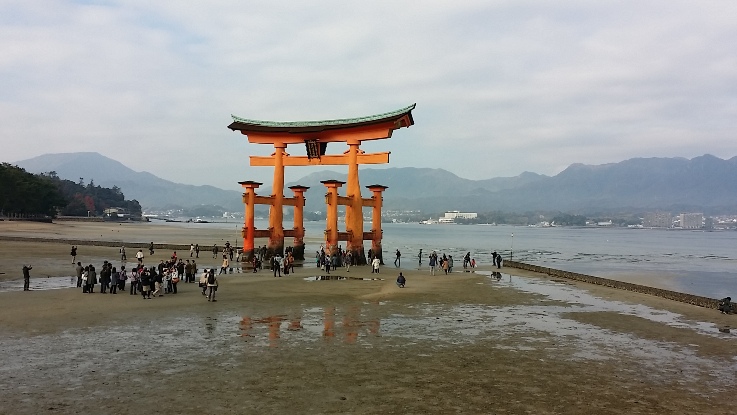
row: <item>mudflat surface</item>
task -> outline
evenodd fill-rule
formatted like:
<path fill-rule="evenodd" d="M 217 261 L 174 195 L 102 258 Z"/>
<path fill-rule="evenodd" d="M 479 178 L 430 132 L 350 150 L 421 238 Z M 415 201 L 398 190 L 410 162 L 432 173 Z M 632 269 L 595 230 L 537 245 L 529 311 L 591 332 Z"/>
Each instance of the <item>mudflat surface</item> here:
<path fill-rule="evenodd" d="M 196 284 L 179 283 L 179 293 L 148 300 L 127 294 L 82 294 L 78 288 L 62 288 L 72 281 L 62 277 L 70 259 L 63 244 L 0 242 L 0 264 L 15 256 L 20 262 L 34 260 L 33 280 L 39 288 L 26 293 L 6 285 L 0 299 L 0 414 L 281 413 L 432 413 L 636 414 L 737 413 L 737 403 L 732 399 L 737 365 L 737 335 L 719 332 L 717 328 L 735 324 L 737 317 L 639 294 L 573 283 L 512 269 L 493 275 L 491 269 L 432 276 L 425 270 L 403 270 L 409 282 L 404 290 L 395 286 L 396 270 L 387 265 L 378 276 L 363 266 L 330 273 L 345 279 L 314 280 L 325 273 L 308 265 L 287 276 L 275 279 L 269 271 L 235 273 L 221 276 L 216 303 L 206 301 Z M 47 279 L 56 289 L 44 289 L 37 271 L 54 262 L 63 270 Z M 99 256 L 90 249 L 88 261 L 98 266 L 111 248 L 101 248 Z M 180 235 L 163 242 L 180 243 L 193 235 Z"/>

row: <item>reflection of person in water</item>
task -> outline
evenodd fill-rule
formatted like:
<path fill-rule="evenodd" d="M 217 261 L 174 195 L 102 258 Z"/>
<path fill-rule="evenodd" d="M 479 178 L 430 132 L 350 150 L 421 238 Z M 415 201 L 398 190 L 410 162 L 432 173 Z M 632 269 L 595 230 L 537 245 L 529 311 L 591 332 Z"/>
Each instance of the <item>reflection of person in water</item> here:
<path fill-rule="evenodd" d="M 402 272 L 400 272 L 396 282 L 399 288 L 403 288 L 405 287 L 406 279 L 403 275 Z"/>
<path fill-rule="evenodd" d="M 502 276 L 503 275 L 499 272 L 492 272 L 492 277 L 494 277 L 498 280 L 497 281 L 501 280 Z"/>

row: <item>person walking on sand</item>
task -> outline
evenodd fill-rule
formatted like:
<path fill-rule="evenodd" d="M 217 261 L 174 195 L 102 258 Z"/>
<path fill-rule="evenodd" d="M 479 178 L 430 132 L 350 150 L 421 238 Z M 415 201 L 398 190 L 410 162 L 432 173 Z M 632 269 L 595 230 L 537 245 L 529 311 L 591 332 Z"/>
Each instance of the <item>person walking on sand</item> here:
<path fill-rule="evenodd" d="M 435 271 L 437 264 L 437 256 L 434 251 L 429 257 L 429 263 L 431 274 L 432 275 L 434 276 L 435 275 Z"/>
<path fill-rule="evenodd" d="M 401 264 L 401 254 L 398 248 L 396 251 L 396 257 L 394 261 L 394 263 L 395 267 L 399 267 Z"/>
<path fill-rule="evenodd" d="M 76 246 L 72 246 L 70 254 L 72 257 L 72 264 L 74 264 L 76 260 L 77 252 L 77 248 Z"/>
<path fill-rule="evenodd" d="M 212 251 L 213 256 L 212 257 L 213 259 L 217 257 L 218 252 L 218 248 L 216 244 L 213 244 Z"/>
<path fill-rule="evenodd" d="M 199 244 L 195 244 L 195 258 L 199 258 L 199 254 L 200 250 Z"/>
<path fill-rule="evenodd" d="M 154 243 L 152 242 L 150 242 L 149 247 L 149 255 L 152 256 L 154 255 Z"/>
<path fill-rule="evenodd" d="M 227 254 L 223 254 L 223 259 L 219 273 L 219 274 L 223 274 L 223 273 L 227 274 L 227 269 L 229 265 L 229 260 Z"/>
<path fill-rule="evenodd" d="M 120 249 L 121 261 L 127 261 L 126 250 L 124 244 Z"/>
<path fill-rule="evenodd" d="M 142 249 L 139 249 L 137 253 L 136 252 L 136 257 L 139 265 L 143 264 L 143 260 L 144 256 Z"/>
<path fill-rule="evenodd" d="M 23 290 L 26 291 L 30 291 L 30 271 L 33 267 L 30 265 L 24 265 L 22 269 L 23 276 L 24 282 L 24 286 Z"/>
<path fill-rule="evenodd" d="M 377 275 L 380 271 L 380 260 L 377 255 L 372 261 L 372 273 L 377 273 Z"/>
<path fill-rule="evenodd" d="M 420 249 L 418 255 L 418 269 L 420 269 L 422 264 L 422 249 Z"/>
<path fill-rule="evenodd" d="M 202 288 L 202 295 L 204 296 L 206 295 L 207 285 L 207 280 L 211 270 L 205 269 L 204 268 L 202 275 L 200 276 L 199 283 L 199 287 Z"/>
<path fill-rule="evenodd" d="M 211 270 L 207 278 L 208 297 L 208 301 L 214 302 L 218 300 L 215 299 L 215 295 L 218 288 L 218 281 L 214 273 L 214 270 Z"/>
<path fill-rule="evenodd" d="M 190 251 L 190 257 L 193 257 L 194 251 L 194 244 L 190 244 L 190 248 L 189 253 Z"/>

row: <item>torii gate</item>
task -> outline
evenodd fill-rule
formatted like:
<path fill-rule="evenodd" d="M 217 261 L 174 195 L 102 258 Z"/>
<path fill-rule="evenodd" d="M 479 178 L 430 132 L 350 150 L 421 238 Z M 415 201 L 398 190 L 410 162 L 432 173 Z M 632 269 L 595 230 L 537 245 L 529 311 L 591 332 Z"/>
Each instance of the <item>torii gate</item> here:
<path fill-rule="evenodd" d="M 347 196 L 339 204 L 346 205 L 346 235 L 335 235 L 328 229 L 325 234 L 328 249 L 335 253 L 338 240 L 347 240 L 347 248 L 362 264 L 365 259 L 363 244 L 364 236 L 362 206 L 376 204 L 362 199 L 358 173 L 358 164 L 385 164 L 389 162 L 389 152 L 367 154 L 359 148 L 362 141 L 390 138 L 394 130 L 414 124 L 411 112 L 416 104 L 394 111 L 361 118 L 297 122 L 282 122 L 251 120 L 232 116 L 233 122 L 227 127 L 248 136 L 249 143 L 274 145 L 275 152 L 270 156 L 250 156 L 250 166 L 274 166 L 272 195 L 264 198 L 255 196 L 255 190 L 260 184 L 253 182 L 240 182 L 246 190 L 243 201 L 247 203 L 243 233 L 245 258 L 250 258 L 253 253 L 253 236 L 263 236 L 253 228 L 253 210 L 248 208 L 248 202 L 270 204 L 268 243 L 267 247 L 270 255 L 284 252 L 283 207 L 286 203 L 297 206 L 284 198 L 284 166 L 334 165 L 348 165 Z M 345 142 L 349 148 L 342 154 L 326 155 L 327 142 Z M 291 156 L 285 151 L 289 144 L 305 144 L 308 156 Z M 380 246 L 380 227 L 372 230 L 371 239 Z M 335 209 L 339 201 L 334 198 Z M 326 200 L 330 212 L 330 200 Z M 329 233 L 337 237 L 329 237 Z"/>

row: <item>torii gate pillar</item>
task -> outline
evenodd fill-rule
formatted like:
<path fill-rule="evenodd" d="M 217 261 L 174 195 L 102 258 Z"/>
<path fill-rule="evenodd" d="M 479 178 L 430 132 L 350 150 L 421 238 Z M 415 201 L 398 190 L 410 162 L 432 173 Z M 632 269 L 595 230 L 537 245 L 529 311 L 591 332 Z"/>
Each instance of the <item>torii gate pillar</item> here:
<path fill-rule="evenodd" d="M 383 265 L 382 244 L 382 240 L 383 232 L 381 222 L 381 214 L 383 202 L 383 193 L 387 187 L 382 185 L 375 184 L 366 187 L 374 194 L 370 200 L 373 204 L 372 209 L 372 228 L 370 233 L 372 242 L 372 252 L 374 256 L 378 256 Z"/>
<path fill-rule="evenodd" d="M 243 201 L 245 205 L 245 217 L 244 228 L 242 229 L 243 243 L 243 261 L 251 262 L 254 254 L 255 221 L 254 205 L 255 207 L 255 191 L 262 183 L 251 181 L 238 182 L 246 190 L 243 194 Z"/>
<path fill-rule="evenodd" d="M 293 201 L 294 199 L 294 238 L 292 252 L 295 259 L 304 260 L 304 253 L 305 249 L 304 238 L 305 233 L 303 215 L 305 201 L 304 192 L 309 189 L 309 187 L 296 185 L 288 187 L 294 194 Z"/>
<path fill-rule="evenodd" d="M 321 181 L 327 189 L 327 192 L 325 196 L 327 208 L 325 238 L 327 252 L 331 255 L 337 254 L 339 232 L 338 231 L 338 188 L 342 186 L 345 182 L 334 180 L 328 180 L 326 181 Z"/>

